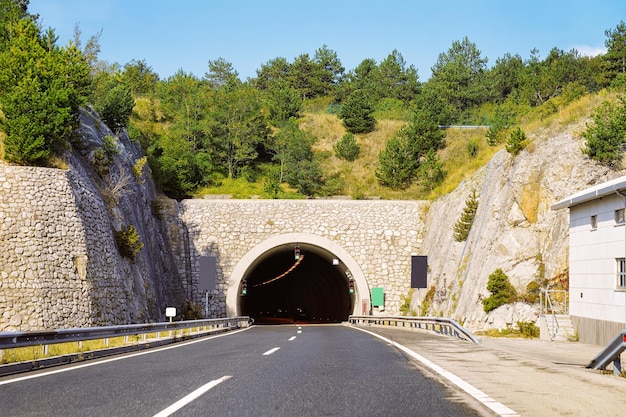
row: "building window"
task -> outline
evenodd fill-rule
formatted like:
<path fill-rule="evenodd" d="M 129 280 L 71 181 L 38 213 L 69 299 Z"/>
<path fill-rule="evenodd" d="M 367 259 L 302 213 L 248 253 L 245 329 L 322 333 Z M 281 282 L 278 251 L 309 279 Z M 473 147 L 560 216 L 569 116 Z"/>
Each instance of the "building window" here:
<path fill-rule="evenodd" d="M 592 231 L 597 229 L 597 215 L 592 215 L 590 218 L 590 223 Z"/>
<path fill-rule="evenodd" d="M 617 263 L 617 289 L 622 289 L 626 290 L 626 259 L 624 258 L 618 258 L 616 259 Z"/>
<path fill-rule="evenodd" d="M 618 209 L 620 210 L 615 210 L 615 223 L 618 224 L 624 224 L 625 220 L 624 214 L 625 210 L 623 209 Z"/>

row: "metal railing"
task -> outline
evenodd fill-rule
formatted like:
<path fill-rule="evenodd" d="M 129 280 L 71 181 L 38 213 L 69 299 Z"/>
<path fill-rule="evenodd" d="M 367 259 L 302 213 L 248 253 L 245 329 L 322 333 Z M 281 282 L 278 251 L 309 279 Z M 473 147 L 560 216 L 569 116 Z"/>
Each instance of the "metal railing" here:
<path fill-rule="evenodd" d="M 626 350 L 626 329 L 625 329 L 613 339 L 586 367 L 589 368 L 599 370 L 603 370 L 613 361 L 613 373 L 616 375 L 620 375 L 622 371 L 621 364 L 621 355 L 624 350 Z"/>
<path fill-rule="evenodd" d="M 369 325 L 398 327 L 400 328 L 424 330 L 444 335 L 450 336 L 480 344 L 480 341 L 470 332 L 454 320 L 446 318 L 424 317 L 390 316 L 349 316 L 348 323 L 355 325 Z"/>
<path fill-rule="evenodd" d="M 539 294 L 540 296 L 540 315 L 543 316 L 550 315 L 551 325 L 548 326 L 551 338 L 551 341 L 555 339 L 560 327 L 557 317 L 557 314 L 568 314 L 568 291 L 564 290 L 553 290 L 541 289 Z M 552 298 L 561 298 L 561 303 L 553 303 Z M 547 318 L 545 323 L 548 324 Z M 551 298 L 551 294 L 555 296 Z"/>
<path fill-rule="evenodd" d="M 200 328 L 204 327 L 205 331 L 228 330 L 243 327 L 248 327 L 249 317 L 243 317 L 216 319 L 207 319 L 184 321 L 125 325 L 67 329 L 15 332 L 0 332 L 0 349 L 9 349 L 13 348 L 54 344 L 58 343 L 75 342 L 124 336 L 136 335 L 166 331 Z"/>

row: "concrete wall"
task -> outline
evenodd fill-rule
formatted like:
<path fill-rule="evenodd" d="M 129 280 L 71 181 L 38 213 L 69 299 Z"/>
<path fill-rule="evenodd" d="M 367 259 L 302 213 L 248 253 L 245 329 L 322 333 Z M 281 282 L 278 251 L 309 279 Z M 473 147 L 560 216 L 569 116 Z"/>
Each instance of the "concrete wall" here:
<path fill-rule="evenodd" d="M 384 287 L 387 313 L 398 314 L 402 295 L 407 296 L 410 288 L 411 256 L 418 255 L 418 249 L 422 243 L 425 203 L 413 201 L 301 200 L 206 200 L 185 200 L 181 203 L 182 219 L 189 233 L 192 280 L 197 286 L 200 256 L 217 256 L 217 287 L 210 295 L 210 316 L 218 316 L 237 313 L 233 295 L 237 290 L 239 277 L 232 275 L 236 271 L 245 270 L 251 263 L 249 253 L 260 253 L 279 244 L 281 237 L 292 239 L 309 239 L 310 243 L 329 242 L 353 262 L 353 273 L 359 286 L 357 292 L 369 295 L 370 287 Z M 202 293 L 196 290 L 195 302 L 204 303 Z"/>

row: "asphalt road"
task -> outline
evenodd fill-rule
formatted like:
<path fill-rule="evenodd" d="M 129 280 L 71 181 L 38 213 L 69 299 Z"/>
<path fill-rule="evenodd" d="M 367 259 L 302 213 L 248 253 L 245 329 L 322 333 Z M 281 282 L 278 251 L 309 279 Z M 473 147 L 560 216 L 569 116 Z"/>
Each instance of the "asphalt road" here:
<path fill-rule="evenodd" d="M 431 376 L 422 373 L 415 364 L 396 348 L 366 333 L 342 325 L 256 326 L 249 329 L 128 355 L 9 377 L 0 378 L 0 413 L 3 417 L 16 416 L 144 416 L 148 417 L 185 416 L 381 416 L 483 416 L 488 414 L 468 396 L 443 385 Z"/>

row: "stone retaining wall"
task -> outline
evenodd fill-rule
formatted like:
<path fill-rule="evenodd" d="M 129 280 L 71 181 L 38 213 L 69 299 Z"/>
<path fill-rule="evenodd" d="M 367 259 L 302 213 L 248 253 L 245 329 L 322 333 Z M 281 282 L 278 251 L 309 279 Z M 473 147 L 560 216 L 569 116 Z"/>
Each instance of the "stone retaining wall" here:
<path fill-rule="evenodd" d="M 238 282 L 231 282 L 231 276 L 237 264 L 246 253 L 274 236 L 297 233 L 319 236 L 337 244 L 352 256 L 362 271 L 369 287 L 361 290 L 368 291 L 373 287 L 383 287 L 385 291 L 385 308 L 387 314 L 398 314 L 402 296 L 407 296 L 410 288 L 411 256 L 417 255 L 422 243 L 423 221 L 427 203 L 415 201 L 302 200 L 236 200 L 194 199 L 181 202 L 183 220 L 187 227 L 191 244 L 190 253 L 193 282 L 197 283 L 200 256 L 216 256 L 218 265 L 217 288 L 211 299 L 210 310 L 216 317 L 227 313 L 226 296 L 228 291 L 237 291 Z M 203 303 L 202 295 L 197 292 L 196 302 Z"/>

